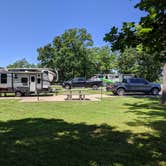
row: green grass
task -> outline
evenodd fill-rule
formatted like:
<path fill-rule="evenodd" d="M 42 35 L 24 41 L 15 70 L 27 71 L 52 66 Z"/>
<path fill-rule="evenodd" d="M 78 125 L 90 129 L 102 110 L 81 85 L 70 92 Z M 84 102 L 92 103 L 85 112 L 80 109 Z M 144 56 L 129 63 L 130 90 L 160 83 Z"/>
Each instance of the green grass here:
<path fill-rule="evenodd" d="M 65 102 L 54 102 L 32 103 L 21 103 L 17 100 L 0 100 L 0 165 L 5 166 L 89 166 L 142 166 L 157 165 L 162 166 L 166 166 L 166 107 L 158 104 L 160 102 L 156 99 L 123 97 L 116 97 L 114 98 L 104 99 L 100 102 L 79 101 Z"/>

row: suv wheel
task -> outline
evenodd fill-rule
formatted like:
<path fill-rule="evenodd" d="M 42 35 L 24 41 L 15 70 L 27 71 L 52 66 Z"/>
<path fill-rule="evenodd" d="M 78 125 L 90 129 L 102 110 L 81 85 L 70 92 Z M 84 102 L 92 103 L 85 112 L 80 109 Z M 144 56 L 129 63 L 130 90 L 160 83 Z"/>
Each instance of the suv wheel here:
<path fill-rule="evenodd" d="M 15 94 L 15 96 L 20 97 L 22 96 L 22 93 L 20 91 L 16 91 Z"/>
<path fill-rule="evenodd" d="M 67 84 L 66 86 L 65 84 L 65 89 L 71 89 L 71 86 Z"/>
<path fill-rule="evenodd" d="M 153 88 L 152 91 L 153 96 L 154 95 L 158 95 L 159 93 L 159 89 L 157 88 Z"/>
<path fill-rule="evenodd" d="M 120 88 L 117 90 L 117 94 L 120 96 L 123 96 L 125 92 L 126 91 L 122 88 Z"/>

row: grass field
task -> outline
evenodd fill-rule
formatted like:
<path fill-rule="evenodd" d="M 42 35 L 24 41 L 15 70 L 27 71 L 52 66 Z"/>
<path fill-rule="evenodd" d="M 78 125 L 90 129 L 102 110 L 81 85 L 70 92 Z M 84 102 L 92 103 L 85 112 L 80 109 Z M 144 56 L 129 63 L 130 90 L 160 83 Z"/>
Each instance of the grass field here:
<path fill-rule="evenodd" d="M 166 166 L 166 107 L 159 105 L 159 101 L 156 99 L 124 97 L 116 97 L 114 98 L 104 99 L 100 102 L 80 102 L 76 101 L 72 102 L 54 102 L 32 103 L 21 103 L 16 100 L 0 100 L 0 165 L 5 166 L 116 166 L 114 165 L 121 166 Z"/>

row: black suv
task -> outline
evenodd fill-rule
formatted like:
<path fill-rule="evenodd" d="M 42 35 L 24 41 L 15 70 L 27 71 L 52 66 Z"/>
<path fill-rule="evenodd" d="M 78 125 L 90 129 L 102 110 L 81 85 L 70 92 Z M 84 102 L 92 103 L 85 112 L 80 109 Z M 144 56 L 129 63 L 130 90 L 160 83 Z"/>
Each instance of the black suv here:
<path fill-rule="evenodd" d="M 89 79 L 87 80 L 83 77 L 76 77 L 72 79 L 73 80 L 63 82 L 62 84 L 62 88 L 63 87 L 67 89 L 69 89 L 75 87 L 90 87 L 94 89 L 96 89 L 100 86 L 102 86 L 102 81 L 100 80 L 95 80 Z"/>
<path fill-rule="evenodd" d="M 161 90 L 161 88 L 160 84 L 156 83 L 152 83 L 142 78 L 126 78 L 128 79 L 123 79 L 123 81 L 118 83 L 108 85 L 107 88 L 108 91 L 112 91 L 113 93 L 113 94 L 122 96 L 123 94 L 124 96 L 125 92 L 144 92 L 145 94 L 149 94 L 158 95 Z"/>

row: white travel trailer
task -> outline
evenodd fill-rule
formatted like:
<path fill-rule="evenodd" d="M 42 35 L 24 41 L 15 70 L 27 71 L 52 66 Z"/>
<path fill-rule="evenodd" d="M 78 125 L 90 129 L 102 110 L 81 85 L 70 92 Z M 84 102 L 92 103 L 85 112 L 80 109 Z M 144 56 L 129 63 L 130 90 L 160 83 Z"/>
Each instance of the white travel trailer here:
<path fill-rule="evenodd" d="M 52 80 L 57 81 L 58 79 L 58 74 L 57 72 L 53 72 L 50 70 L 46 68 L 16 68 L 12 69 L 8 68 L 9 69 L 4 68 L 0 68 L 0 93 L 15 93 L 16 96 L 28 95 L 33 93 L 35 94 L 43 92 L 49 92 Z"/>

